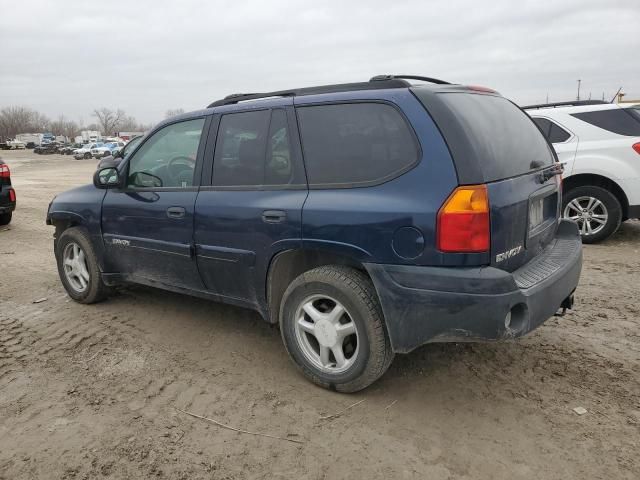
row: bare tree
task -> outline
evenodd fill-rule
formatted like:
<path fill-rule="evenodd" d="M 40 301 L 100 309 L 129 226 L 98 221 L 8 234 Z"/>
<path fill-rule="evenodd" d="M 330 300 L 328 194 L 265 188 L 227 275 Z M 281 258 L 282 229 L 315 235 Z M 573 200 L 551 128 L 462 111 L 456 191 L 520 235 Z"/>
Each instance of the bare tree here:
<path fill-rule="evenodd" d="M 12 138 L 21 133 L 39 132 L 47 129 L 50 123 L 47 117 L 27 107 L 21 106 L 9 106 L 0 110 L 0 137 L 7 138 Z"/>
<path fill-rule="evenodd" d="M 168 118 L 175 116 L 180 115 L 184 113 L 184 109 L 182 108 L 179 108 L 175 109 L 168 109 L 165 113 L 165 117 Z"/>
<path fill-rule="evenodd" d="M 118 130 L 119 125 L 126 115 L 124 111 L 120 109 L 114 111 L 105 107 L 94 110 L 93 115 L 97 118 L 97 122 L 100 126 L 101 132 L 107 135 L 111 135 Z"/>
<path fill-rule="evenodd" d="M 73 121 L 65 119 L 64 115 L 60 115 L 56 121 L 51 122 L 50 126 L 50 130 L 55 134 L 64 136 L 69 138 L 73 138 L 75 136 L 79 133 L 79 128 L 77 123 Z"/>
<path fill-rule="evenodd" d="M 132 116 L 128 116 L 125 118 L 123 118 L 119 125 L 119 131 L 138 131 L 139 129 L 139 125 L 136 119 Z"/>

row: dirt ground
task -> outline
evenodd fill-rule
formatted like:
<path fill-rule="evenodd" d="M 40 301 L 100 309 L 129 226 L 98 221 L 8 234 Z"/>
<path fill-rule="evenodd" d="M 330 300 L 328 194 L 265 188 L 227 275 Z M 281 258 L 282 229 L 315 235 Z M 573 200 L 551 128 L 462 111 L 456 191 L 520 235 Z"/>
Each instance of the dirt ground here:
<path fill-rule="evenodd" d="M 129 288 L 100 305 L 82 306 L 68 299 L 58 278 L 52 251 L 52 228 L 45 225 L 46 206 L 56 193 L 90 181 L 96 162 L 55 155 L 41 156 L 26 151 L 0 153 L 11 168 L 19 204 L 9 229 L 0 228 L 0 475 L 2 479 L 174 478 L 179 479 L 328 478 L 529 479 L 640 479 L 640 222 L 627 222 L 614 237 L 601 245 L 585 247 L 585 262 L 575 311 L 551 320 L 527 337 L 509 343 L 428 345 L 408 355 L 399 355 L 386 375 L 363 393 L 344 395 L 322 390 L 305 381 L 288 360 L 277 329 L 266 324 L 254 312 L 145 288 Z M 242 429 L 284 437 L 299 443 L 233 432 L 180 412 L 180 408 Z M 321 419 L 363 401 L 334 419 Z M 584 407 L 588 413 L 578 416 L 572 408 Z"/>

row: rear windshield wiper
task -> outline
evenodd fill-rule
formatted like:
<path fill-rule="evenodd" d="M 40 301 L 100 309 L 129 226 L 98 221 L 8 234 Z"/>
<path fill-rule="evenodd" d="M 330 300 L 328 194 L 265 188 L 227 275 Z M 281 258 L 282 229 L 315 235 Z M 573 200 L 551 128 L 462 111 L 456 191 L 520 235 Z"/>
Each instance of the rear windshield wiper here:
<path fill-rule="evenodd" d="M 540 177 L 541 183 L 544 183 L 551 178 L 557 175 L 561 175 L 564 170 L 564 165 L 561 163 L 555 163 L 549 166 L 540 172 Z"/>

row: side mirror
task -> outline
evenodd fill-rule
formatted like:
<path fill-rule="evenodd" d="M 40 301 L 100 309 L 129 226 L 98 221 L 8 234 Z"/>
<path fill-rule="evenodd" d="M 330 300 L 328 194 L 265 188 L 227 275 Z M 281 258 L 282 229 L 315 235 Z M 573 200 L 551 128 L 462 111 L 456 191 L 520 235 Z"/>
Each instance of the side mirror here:
<path fill-rule="evenodd" d="M 123 158 L 122 151 L 123 150 L 116 150 L 116 151 L 112 153 L 113 158 Z"/>
<path fill-rule="evenodd" d="M 93 177 L 93 183 L 96 188 L 105 189 L 116 187 L 120 184 L 120 180 L 119 173 L 117 169 L 113 167 L 107 167 L 96 171 Z"/>

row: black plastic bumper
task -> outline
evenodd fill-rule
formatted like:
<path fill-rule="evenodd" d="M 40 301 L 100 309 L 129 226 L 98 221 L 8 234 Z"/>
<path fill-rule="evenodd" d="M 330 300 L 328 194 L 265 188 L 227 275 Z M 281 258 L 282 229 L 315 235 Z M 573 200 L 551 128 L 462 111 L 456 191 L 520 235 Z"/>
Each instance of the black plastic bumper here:
<path fill-rule="evenodd" d="M 630 205 L 628 208 L 628 218 L 636 219 L 634 218 L 640 218 L 640 205 Z"/>
<path fill-rule="evenodd" d="M 372 278 L 381 302 L 392 346 L 395 352 L 408 352 L 426 343 L 438 342 L 485 341 L 518 337 L 530 332 L 556 313 L 561 306 L 571 306 L 573 293 L 578 283 L 582 264 L 582 246 L 577 226 L 573 222 L 562 220 L 555 238 L 543 252 L 521 268 L 511 273 L 492 267 L 464 268 L 426 267 L 374 264 L 365 265 Z"/>

